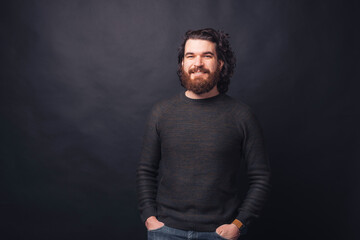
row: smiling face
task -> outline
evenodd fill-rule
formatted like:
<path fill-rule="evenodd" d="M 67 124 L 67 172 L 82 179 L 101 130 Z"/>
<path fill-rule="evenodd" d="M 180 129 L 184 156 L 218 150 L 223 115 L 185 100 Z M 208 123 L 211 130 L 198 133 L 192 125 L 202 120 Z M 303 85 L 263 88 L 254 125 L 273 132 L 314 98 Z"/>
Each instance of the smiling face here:
<path fill-rule="evenodd" d="M 197 94 L 200 94 L 208 92 L 215 87 L 219 79 L 220 72 L 223 65 L 223 61 L 218 60 L 216 52 L 216 44 L 212 42 L 207 40 L 195 39 L 188 39 L 185 45 L 184 56 L 182 63 L 182 75 L 181 79 L 183 84 L 185 88 Z"/>

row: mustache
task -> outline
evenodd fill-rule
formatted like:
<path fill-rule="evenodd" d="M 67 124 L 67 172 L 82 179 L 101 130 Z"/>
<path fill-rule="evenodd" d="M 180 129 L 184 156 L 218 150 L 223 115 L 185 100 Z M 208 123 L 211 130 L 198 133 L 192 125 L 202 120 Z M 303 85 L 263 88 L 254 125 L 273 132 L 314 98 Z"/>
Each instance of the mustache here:
<path fill-rule="evenodd" d="M 201 66 L 196 66 L 194 67 L 188 71 L 190 73 L 188 74 L 194 73 L 199 71 L 205 73 L 209 73 L 211 72 L 207 69 Z"/>

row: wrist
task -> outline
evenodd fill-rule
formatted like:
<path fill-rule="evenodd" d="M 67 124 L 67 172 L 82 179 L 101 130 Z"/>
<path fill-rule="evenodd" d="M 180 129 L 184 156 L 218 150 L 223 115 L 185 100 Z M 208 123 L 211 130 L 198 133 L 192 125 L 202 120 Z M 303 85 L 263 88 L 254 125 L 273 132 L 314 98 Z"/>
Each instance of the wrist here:
<path fill-rule="evenodd" d="M 237 219 L 236 219 L 231 223 L 233 224 L 240 230 L 245 227 L 243 223 Z"/>
<path fill-rule="evenodd" d="M 240 220 L 236 219 L 231 223 L 233 224 L 238 228 L 241 235 L 245 235 L 246 234 L 248 230 L 246 225 L 243 224 Z"/>

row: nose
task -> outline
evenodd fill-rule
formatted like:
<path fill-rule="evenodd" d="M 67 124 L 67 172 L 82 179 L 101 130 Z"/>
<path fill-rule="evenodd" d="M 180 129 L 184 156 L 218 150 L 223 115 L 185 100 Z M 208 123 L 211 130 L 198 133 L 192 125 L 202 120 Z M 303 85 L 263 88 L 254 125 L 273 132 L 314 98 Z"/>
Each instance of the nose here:
<path fill-rule="evenodd" d="M 203 65 L 202 59 L 201 56 L 197 56 L 195 59 L 194 65 L 198 67 Z"/>

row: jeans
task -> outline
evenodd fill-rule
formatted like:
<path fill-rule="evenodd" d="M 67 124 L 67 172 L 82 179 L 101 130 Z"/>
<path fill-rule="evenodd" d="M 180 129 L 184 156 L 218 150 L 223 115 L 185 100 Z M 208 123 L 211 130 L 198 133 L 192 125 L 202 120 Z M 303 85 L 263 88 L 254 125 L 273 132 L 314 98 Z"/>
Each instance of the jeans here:
<path fill-rule="evenodd" d="M 163 227 L 153 230 L 147 230 L 148 240 L 202 240 L 225 240 L 226 238 L 221 237 L 221 236 L 214 231 L 215 232 L 206 232 L 188 231 L 172 228 L 164 225 Z"/>

